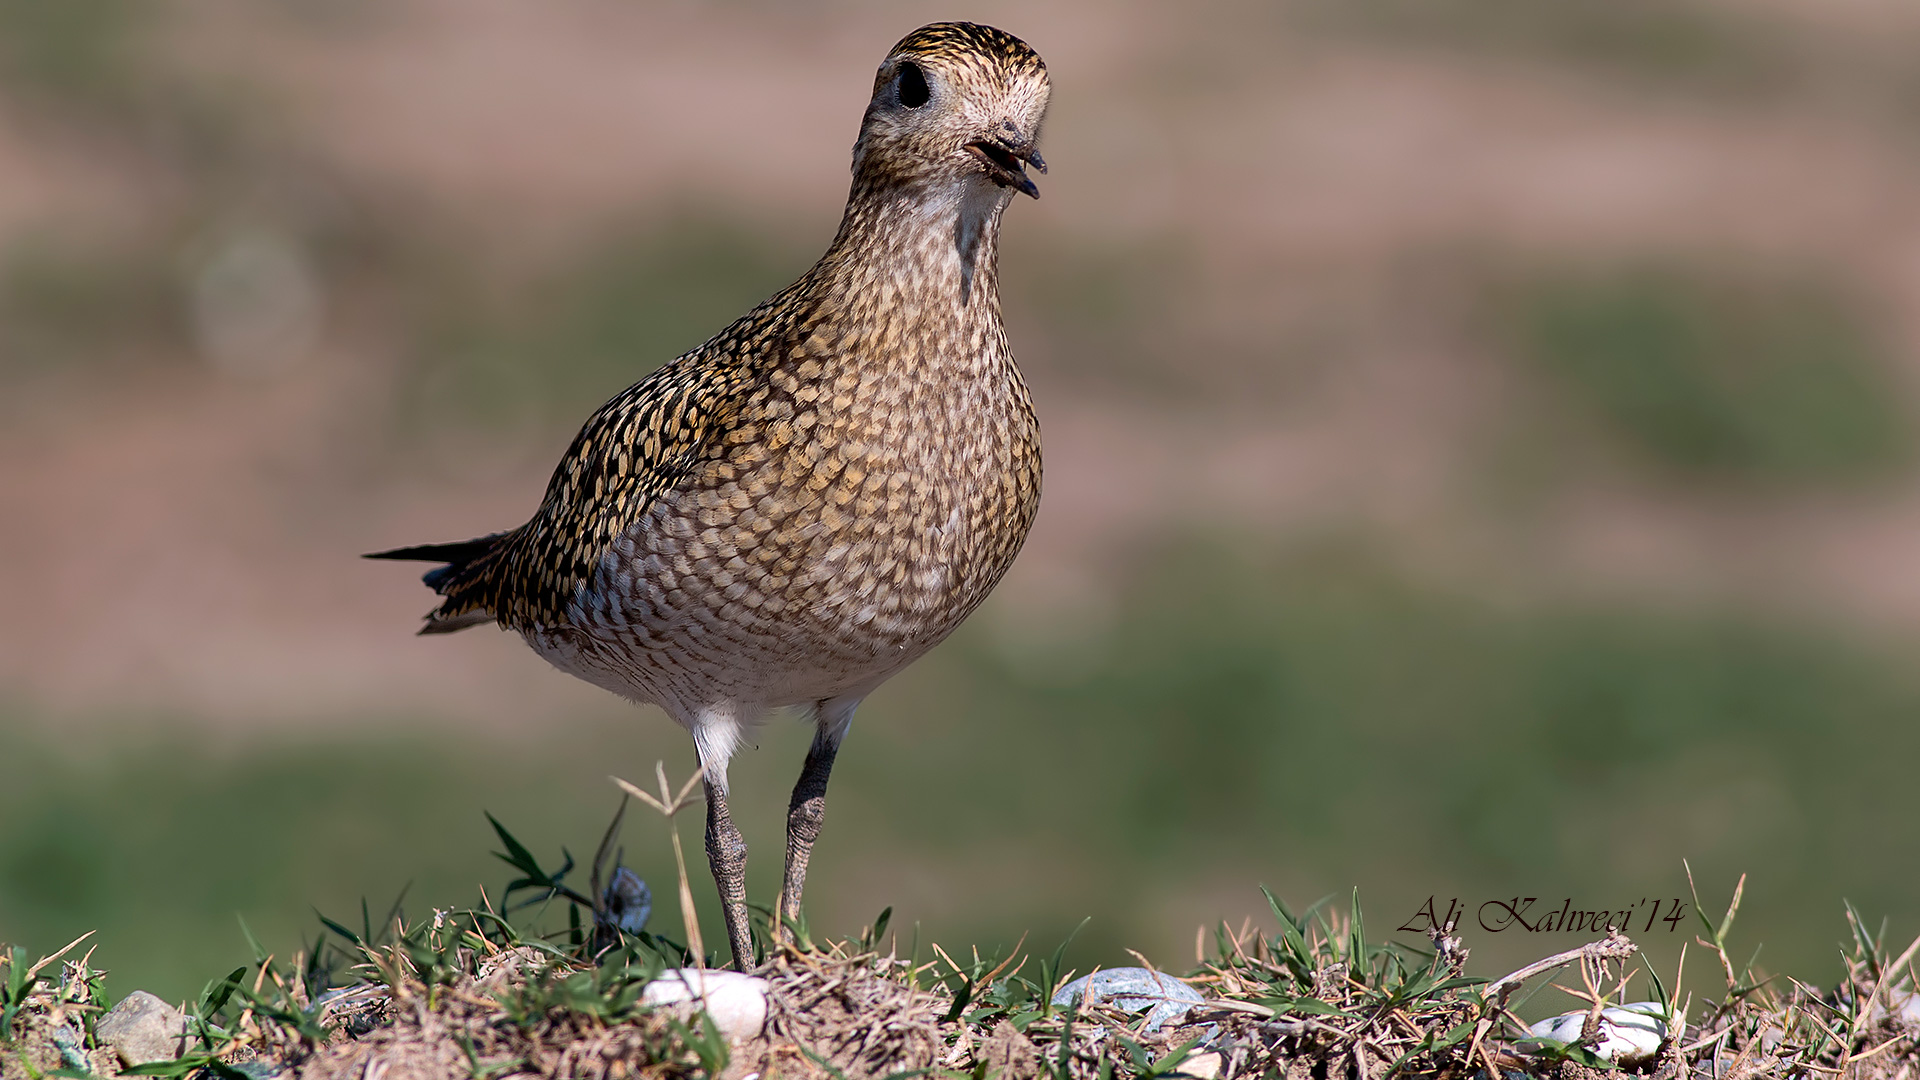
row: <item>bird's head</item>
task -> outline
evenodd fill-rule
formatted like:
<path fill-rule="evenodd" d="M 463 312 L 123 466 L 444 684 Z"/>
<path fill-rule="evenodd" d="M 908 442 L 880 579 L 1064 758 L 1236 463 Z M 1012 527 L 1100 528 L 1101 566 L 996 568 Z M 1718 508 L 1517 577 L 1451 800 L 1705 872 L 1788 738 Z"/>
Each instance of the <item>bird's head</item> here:
<path fill-rule="evenodd" d="M 921 27 L 896 44 L 878 70 L 873 94 L 854 153 L 855 178 L 878 185 L 992 186 L 1039 196 L 1025 167 L 1047 171 L 1035 147 L 1050 94 L 1046 69 L 1039 55 L 1021 40 L 998 29 L 974 23 L 944 22 Z"/>

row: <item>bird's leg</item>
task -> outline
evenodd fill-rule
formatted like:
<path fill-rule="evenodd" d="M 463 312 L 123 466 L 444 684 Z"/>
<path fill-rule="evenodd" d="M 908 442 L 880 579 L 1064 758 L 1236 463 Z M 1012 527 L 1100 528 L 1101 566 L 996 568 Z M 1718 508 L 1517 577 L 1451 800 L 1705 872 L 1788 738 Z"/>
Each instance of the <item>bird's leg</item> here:
<path fill-rule="evenodd" d="M 820 703 L 817 710 L 817 730 L 791 798 L 787 822 L 787 844 L 785 866 L 774 934 L 776 942 L 789 940 L 789 926 L 800 918 L 802 894 L 811 851 L 823 825 L 825 795 L 838 748 L 846 733 L 858 699 L 849 702 L 833 701 Z"/>
<path fill-rule="evenodd" d="M 787 821 L 787 839 L 785 868 L 778 909 L 779 925 L 774 936 L 777 941 L 788 941 L 790 924 L 799 919 L 802 893 L 811 850 L 820 833 L 824 819 L 824 801 L 830 773 L 837 751 L 837 744 L 816 738 L 809 752 L 792 796 Z"/>
<path fill-rule="evenodd" d="M 704 783 L 708 811 L 706 847 L 712 872 L 721 898 L 734 969 L 744 972 L 752 966 L 753 952 L 746 905 L 745 882 L 746 844 L 728 809 L 724 784 L 709 776 Z"/>

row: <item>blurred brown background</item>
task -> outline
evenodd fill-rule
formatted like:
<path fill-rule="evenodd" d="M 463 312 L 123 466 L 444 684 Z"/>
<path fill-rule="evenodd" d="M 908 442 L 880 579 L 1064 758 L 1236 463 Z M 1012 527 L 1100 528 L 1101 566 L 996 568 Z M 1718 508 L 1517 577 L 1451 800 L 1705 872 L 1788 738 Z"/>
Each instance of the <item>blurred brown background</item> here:
<path fill-rule="evenodd" d="M 1920 683 L 1911 660 L 1920 641 L 1920 10 L 1901 0 L 1296 0 L 1274 4 L 803 4 L 465 0 L 0 0 L 0 938 L 47 950 L 92 927 L 115 988 L 185 995 L 247 957 L 237 917 L 284 955 L 328 913 L 465 904 L 503 882 L 484 808 L 544 855 L 589 854 L 616 799 L 604 776 L 693 767 L 682 732 L 554 672 L 505 634 L 409 637 L 431 599 L 408 567 L 356 562 L 358 552 L 492 531 L 524 520 L 573 428 L 596 404 L 799 274 L 831 237 L 873 68 L 894 39 L 936 17 L 992 21 L 1030 40 L 1054 73 L 1042 198 L 1009 211 L 1003 261 L 1006 318 L 1045 425 L 1048 479 L 1041 521 L 1010 579 L 960 636 L 869 700 L 842 761 L 808 899 L 817 931 L 849 935 L 890 903 L 896 927 L 954 946 L 1052 945 L 1089 914 L 1074 962 L 1126 963 L 1125 946 L 1180 968 L 1199 924 L 1261 913 L 1260 882 L 1299 907 L 1358 886 L 1377 938 L 1434 896 L 1604 908 L 1686 896 L 1685 857 L 1714 905 L 1752 874 L 1737 939 L 1771 969 L 1828 981 L 1846 897 L 1903 942 L 1920 928 Z M 756 900 L 774 890 L 781 813 L 807 734 L 781 721 L 736 766 Z M 631 818 L 625 844 L 672 926 L 671 859 L 659 821 Z M 1468 926 L 1479 974 L 1579 943 L 1579 935 L 1485 934 Z M 1666 972 L 1691 926 L 1646 936 Z"/>

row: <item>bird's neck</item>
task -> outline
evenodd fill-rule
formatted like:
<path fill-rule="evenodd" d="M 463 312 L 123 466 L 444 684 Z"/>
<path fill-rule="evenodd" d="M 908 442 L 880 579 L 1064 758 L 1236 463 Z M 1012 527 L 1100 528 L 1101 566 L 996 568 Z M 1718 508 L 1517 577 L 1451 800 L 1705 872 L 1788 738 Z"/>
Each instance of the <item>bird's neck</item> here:
<path fill-rule="evenodd" d="M 997 252 L 1000 220 L 1011 194 L 1004 189 L 968 179 L 945 185 L 870 185 L 857 179 L 837 236 L 816 270 L 829 291 L 863 299 L 850 314 L 886 323 L 893 333 L 998 327 Z"/>

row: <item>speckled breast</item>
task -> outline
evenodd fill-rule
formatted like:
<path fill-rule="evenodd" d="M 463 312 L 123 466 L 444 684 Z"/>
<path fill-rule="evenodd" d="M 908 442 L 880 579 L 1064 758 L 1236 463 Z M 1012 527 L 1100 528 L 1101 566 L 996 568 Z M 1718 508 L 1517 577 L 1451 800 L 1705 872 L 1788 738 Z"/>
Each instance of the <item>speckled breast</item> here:
<path fill-rule="evenodd" d="M 575 603 L 571 621 L 593 638 L 601 663 L 616 668 L 629 696 L 685 702 L 722 698 L 774 705 L 809 702 L 871 688 L 942 640 L 974 609 L 1011 565 L 1037 510 L 1040 484 L 1039 434 L 1024 385 L 999 340 L 947 362 L 908 350 L 900 363 L 860 369 L 797 348 L 745 397 L 739 417 L 684 482 L 656 502 L 615 541 Z"/>

